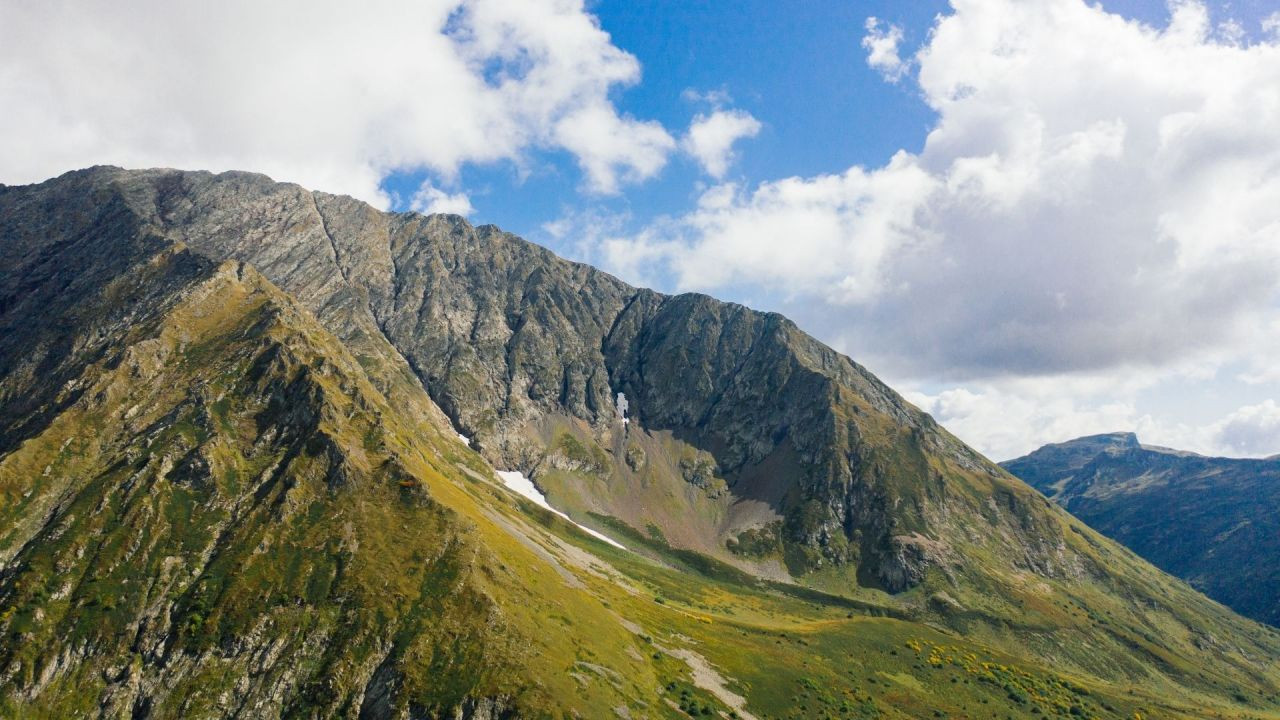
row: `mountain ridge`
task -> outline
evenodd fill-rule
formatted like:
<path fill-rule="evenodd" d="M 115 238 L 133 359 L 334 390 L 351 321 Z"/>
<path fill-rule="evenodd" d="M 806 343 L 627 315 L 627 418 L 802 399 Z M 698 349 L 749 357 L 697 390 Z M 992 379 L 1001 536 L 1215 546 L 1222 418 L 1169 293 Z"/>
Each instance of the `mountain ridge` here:
<path fill-rule="evenodd" d="M 98 168 L 64 176 L 63 182 L 85 180 L 99 192 L 115 191 L 148 224 L 180 227 L 180 238 L 196 252 L 218 259 L 232 257 L 258 266 L 276 283 L 298 297 L 343 338 L 382 334 L 401 351 L 439 406 L 488 459 L 540 479 L 533 465 L 548 439 L 530 439 L 520 415 L 545 411 L 582 419 L 597 427 L 613 419 L 613 391 L 628 393 L 636 419 L 680 433 L 712 413 L 720 393 L 731 392 L 734 367 L 714 365 L 716 356 L 751 355 L 750 324 L 774 323 L 772 367 L 761 369 L 813 378 L 808 389 L 818 407 L 796 408 L 793 413 L 821 413 L 832 390 L 825 379 L 832 374 L 895 423 L 926 427 L 928 437 L 976 468 L 981 460 L 863 369 L 816 342 L 779 315 L 764 315 L 701 295 L 667 296 L 629 286 L 586 265 L 559 260 L 552 253 L 489 226 L 473 228 L 455 216 L 384 215 L 349 198 L 313 193 L 251 173 L 204 174 Z M 849 562 L 846 502 L 824 497 L 812 516 L 778 518 L 806 551 L 801 563 Z M 761 463 L 776 443 L 770 436 L 793 426 L 766 422 L 766 408 L 760 407 L 751 422 L 734 425 L 731 419 L 712 417 L 712 434 L 701 443 L 724 445 L 717 464 L 733 469 Z M 701 348 L 700 362 L 714 375 L 684 398 L 699 402 L 676 404 L 671 397 L 652 398 L 639 373 L 650 356 Z M 897 589 L 918 578 L 923 569 L 898 547 L 888 529 L 863 522 L 878 544 L 870 572 Z M 811 466 L 809 483 L 849 482 L 850 469 L 835 457 L 819 458 L 810 431 L 790 439 Z M 294 238 L 289 247 L 255 245 L 231 231 L 246 222 L 272 221 L 255 230 Z M 657 335 L 669 344 L 651 349 L 644 344 L 650 324 L 666 326 Z M 698 549 L 717 553 L 720 543 L 708 529 Z M 709 334 L 738 344 L 727 348 L 706 346 Z M 688 326 L 686 316 L 691 312 L 710 328 Z M 844 434 L 831 418 L 821 434 Z M 533 304 L 528 313 L 511 310 L 513 302 Z M 890 502 L 873 494 L 860 499 L 863 504 Z M 760 404 L 763 399 L 747 391 L 738 397 Z M 212 205 L 227 196 L 234 202 Z M 415 242 L 423 234 L 435 241 Z"/>
<path fill-rule="evenodd" d="M 1273 518 L 1280 509 L 1280 457 L 1258 459 L 1213 457 L 1141 444 L 1133 432 L 1084 437 L 1043 447 L 1023 457 L 1001 464 L 1099 531 L 1119 541 L 1163 569 L 1185 579 L 1199 589 L 1248 616 L 1274 625 L 1280 623 L 1280 562 L 1279 526 Z"/>
<path fill-rule="evenodd" d="M 146 269 L 182 275 L 172 300 L 116 329 L 127 336 L 79 376 L 89 384 L 32 438 L 0 457 L 0 483 L 7 523 L 0 541 L 0 604 L 9 642 L 0 645 L 0 686 L 23 691 L 0 700 L 3 713 L 25 716 L 26 703 L 50 697 L 47 716 L 160 717 L 308 716 L 318 709 L 348 707 L 361 718 L 440 715 L 491 720 L 511 716 L 513 704 L 532 710 L 573 694 L 556 667 L 536 664 L 539 654 L 561 657 L 569 643 L 582 644 L 632 677 L 634 698 L 659 692 L 651 670 L 621 653 L 633 643 L 619 626 L 547 636 L 536 631 L 538 619 L 573 610 L 583 622 L 612 617 L 568 578 L 532 593 L 510 568 L 553 568 L 533 544 L 478 542 L 477 531 L 514 506 L 470 501 L 465 456 L 439 412 L 386 357 L 352 357 L 298 305 L 242 262 L 200 263 L 184 248 L 169 248 L 144 261 Z M 628 699 L 606 684 L 584 695 L 585 706 Z M 36 492 L 19 492 L 32 477 L 52 479 Z M 506 589 L 515 583 L 526 590 L 520 605 Z M 155 281 L 141 272 L 122 281 L 145 285 Z"/>
<path fill-rule="evenodd" d="M 220 562 L 252 557 L 258 574 L 232 578 L 184 546 L 170 556 L 202 571 L 174 595 L 150 598 L 157 612 L 182 621 L 160 633 L 194 667 L 214 667 L 231 648 L 272 655 L 271 643 L 300 635 L 251 630 L 251 608 L 281 604 L 265 577 L 327 618 L 340 607 L 371 642 L 300 664 L 320 685 L 288 682 L 258 696 L 233 659 L 225 679 L 206 677 L 193 688 L 219 697 L 332 716 L 400 717 L 453 713 L 486 718 L 614 706 L 658 718 L 695 706 L 796 718 L 856 705 L 907 718 L 928 710 L 974 714 L 976 704 L 1116 716 L 1153 708 L 1178 717 L 1205 703 L 1228 713 L 1273 712 L 1280 682 L 1268 661 L 1280 655 L 1280 637 L 1214 604 L 1084 526 L 959 441 L 860 366 L 805 334 L 787 319 L 699 295 L 668 296 L 634 287 L 489 226 L 475 229 L 458 217 L 382 213 L 352 199 L 312 192 L 255 174 L 97 168 L 0 194 L 0 470 L 0 490 L 43 504 L 35 525 L 74 539 L 62 485 L 98 477 L 80 496 L 88 507 L 170 499 L 175 479 L 208 490 L 191 516 L 215 524 L 265 464 L 293 452 L 275 482 L 312 500 L 306 513 L 253 515 L 243 529 L 278 545 L 303 532 L 302 571 L 247 541 Z M 113 614 L 138 623 L 116 599 L 161 576 L 160 565 L 135 578 L 28 540 L 0 537 L 0 629 L 22 647 L 2 669 L 7 701 L 34 703 L 49 715 L 124 693 L 145 717 L 180 711 L 153 683 L 165 674 L 162 655 L 139 653 L 140 686 L 118 667 L 131 648 L 100 628 L 101 652 L 43 651 L 36 638 L 57 637 L 57 618 L 93 618 L 108 593 Z M 227 273 L 252 277 L 287 313 L 287 341 L 311 354 L 264 359 L 268 388 L 241 369 L 256 323 L 208 329 L 209 369 L 189 362 L 146 402 L 89 390 L 111 376 L 142 389 L 116 362 L 146 317 L 166 317 L 183 287 Z M 113 444 L 98 454 L 76 451 L 82 471 L 31 458 L 63 456 L 52 425 L 75 427 L 84 412 L 161 417 L 155 428 L 99 423 Z M 634 553 L 611 550 L 498 487 L 493 469 L 526 471 L 558 509 L 623 541 Z M 389 598 L 338 604 L 330 544 L 355 537 L 366 576 L 346 576 L 360 594 L 399 587 Z M 171 533 L 151 515 L 137 526 L 93 526 L 84 536 L 111 549 Z M 212 300 L 171 328 L 171 353 L 190 353 L 195 332 L 225 308 Z M 161 443 L 142 496 L 112 484 L 158 437 Z M 440 567 L 468 582 L 426 581 L 434 538 L 455 538 L 459 562 Z M 444 688 L 423 671 L 452 647 L 468 682 Z M 64 607 L 59 566 L 100 583 Z M 293 406 L 308 419 L 284 443 L 272 428 Z M 363 513 L 413 514 L 420 536 L 405 521 L 336 522 Z M 713 660 L 734 688 L 709 680 L 690 652 Z M 218 420 L 223 399 L 244 409 L 229 426 Z M 851 658 L 878 669 L 851 681 Z M 189 417 L 164 409 L 185 391 Z M 222 397 L 201 395 L 214 379 L 228 389 Z M 618 416 L 616 393 L 628 398 L 629 423 Z M 543 646 L 545 663 L 512 649 Z M 385 602 L 424 601 L 390 613 Z M 879 692 L 881 681 L 916 689 Z M 548 622 L 565 632 L 539 634 Z"/>

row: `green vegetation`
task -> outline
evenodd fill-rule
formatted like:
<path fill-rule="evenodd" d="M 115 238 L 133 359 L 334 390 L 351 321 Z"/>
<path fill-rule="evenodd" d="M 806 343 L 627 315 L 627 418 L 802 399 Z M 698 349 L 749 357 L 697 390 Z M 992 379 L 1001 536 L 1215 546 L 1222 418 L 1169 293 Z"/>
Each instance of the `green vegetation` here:
<path fill-rule="evenodd" d="M 782 550 L 781 522 L 774 522 L 763 527 L 746 529 L 736 537 L 726 541 L 726 545 L 730 552 L 747 557 L 764 557 L 777 554 Z"/>
<path fill-rule="evenodd" d="M 589 441 L 585 443 L 570 433 L 566 432 L 559 435 L 553 449 L 558 451 L 571 463 L 570 468 L 593 475 L 607 475 L 611 470 L 611 461 L 607 454 L 597 445 Z"/>
<path fill-rule="evenodd" d="M 698 297 L 668 298 L 627 288 L 489 230 L 425 237 L 421 219 L 350 212 L 333 232 L 372 227 L 361 248 L 388 251 L 395 276 L 326 274 L 348 240 L 315 225 L 318 208 L 344 202 L 238 175 L 225 179 L 245 204 L 223 214 L 220 196 L 198 196 L 182 176 L 160 173 L 122 190 L 36 198 L 13 217 L 60 215 L 19 238 L 33 245 L 7 255 L 39 267 L 5 287 L 26 290 L 29 276 L 57 312 L 40 324 L 25 294 L 21 358 L 10 341 L 0 395 L 5 410 L 0 448 L 0 717 L 214 717 L 363 718 L 464 716 L 690 718 L 1280 718 L 1280 635 L 1229 612 L 1090 530 L 965 447 L 866 373 L 780 319 Z M 620 550 L 501 486 L 479 452 L 530 472 L 555 504 L 627 545 Z M 318 316 L 244 264 L 211 262 L 226 241 L 245 254 L 282 249 L 274 268 Z M 160 231 L 185 211 L 213 213 L 190 237 L 208 256 L 175 245 Z M 612 409 L 613 383 L 624 383 L 642 419 L 623 426 Z M 397 298 L 374 314 L 360 305 L 394 285 Z M 83 230 L 40 244 L 63 224 Z M 472 300 L 485 311 L 456 323 Z M 474 436 L 471 448 L 458 440 L 453 425 Z"/>

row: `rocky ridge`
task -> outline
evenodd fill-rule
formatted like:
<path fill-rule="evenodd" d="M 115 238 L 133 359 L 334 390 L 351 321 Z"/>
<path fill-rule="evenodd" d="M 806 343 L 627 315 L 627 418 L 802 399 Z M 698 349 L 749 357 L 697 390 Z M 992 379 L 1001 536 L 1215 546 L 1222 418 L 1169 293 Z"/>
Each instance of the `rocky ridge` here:
<path fill-rule="evenodd" d="M 458 217 L 393 214 L 252 174 L 90 169 L 0 195 L 0 570 L 0 711 L 65 715 L 367 717 L 583 715 L 586 707 L 645 717 L 678 717 L 746 700 L 757 716 L 801 717 L 811 701 L 835 712 L 844 701 L 890 717 L 976 712 L 971 704 L 1129 715 L 1155 701 L 1172 717 L 1204 701 L 1226 710 L 1271 708 L 1278 684 L 1268 660 L 1280 654 L 1280 638 L 1212 603 L 1082 525 L 951 436 L 856 363 L 810 338 L 784 318 L 697 295 L 666 296 L 626 284 L 490 227 L 474 228 Z M 526 472 L 559 508 L 623 541 L 632 553 L 603 546 L 495 484 L 494 467 Z M 849 686 L 850 649 L 892 677 L 911 677 L 915 691 L 871 697 L 877 675 Z M 734 683 L 730 691 L 676 659 L 709 657 Z M 956 667 L 948 686 L 914 673 Z"/>
<path fill-rule="evenodd" d="M 912 586 L 944 556 L 914 538 L 944 532 L 941 503 L 965 500 L 948 496 L 949 474 L 976 475 L 979 483 L 997 485 L 1007 510 L 1030 519 L 1029 506 L 1037 501 L 857 364 L 825 347 L 783 318 L 697 295 L 668 296 L 632 287 L 587 266 L 561 260 L 548 251 L 490 226 L 474 228 L 458 217 L 382 213 L 349 198 L 314 193 L 249 173 L 191 173 L 102 168 L 65 175 L 37 195 L 13 190 L 7 200 L 8 233 L 19 234 L 23 225 L 83 234 L 103 222 L 134 223 L 216 262 L 231 258 L 251 265 L 301 302 L 347 344 L 385 338 L 402 354 L 440 408 L 490 462 L 524 471 L 575 510 L 627 517 L 606 493 L 591 493 L 579 478 L 547 477 L 540 467 L 565 432 L 611 452 L 615 394 L 627 394 L 640 451 L 671 463 L 654 469 L 665 492 L 684 492 L 680 463 L 691 452 L 708 452 L 732 494 L 682 518 L 672 506 L 629 520 L 686 536 L 685 545 L 735 561 L 724 542 L 773 522 L 780 552 L 792 574 L 830 565 L 849 566 L 892 591 Z M 1069 573 L 1058 560 L 1057 528 L 1044 524 L 1024 542 L 1026 565 Z M 608 472 L 627 476 L 624 458 L 614 455 Z M 28 250 L 40 240 L 16 238 L 8 247 Z M 1024 535 L 1022 524 L 1012 523 L 1003 532 Z M 27 275 L 17 259 L 14 276 Z M 645 433 L 667 434 L 656 442 Z"/>
<path fill-rule="evenodd" d="M 1182 578 L 1211 597 L 1248 616 L 1273 625 L 1280 624 L 1280 458 L 1242 459 L 1204 456 L 1141 444 L 1132 432 L 1084 437 L 1043 447 L 1026 456 L 1003 463 L 1004 467 L 1104 534 L 1120 542 L 1164 570 Z"/>

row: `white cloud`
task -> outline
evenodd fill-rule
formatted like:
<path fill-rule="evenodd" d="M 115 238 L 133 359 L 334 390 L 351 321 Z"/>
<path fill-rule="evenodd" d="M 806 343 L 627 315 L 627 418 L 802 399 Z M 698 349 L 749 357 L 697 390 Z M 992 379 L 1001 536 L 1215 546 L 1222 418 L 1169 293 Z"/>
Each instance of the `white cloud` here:
<path fill-rule="evenodd" d="M 1252 342 L 1252 329 L 1275 315 L 1273 303 L 1280 286 L 1280 79 L 1280 43 L 1240 44 L 1219 39 L 1203 5 L 1175 3 L 1168 27 L 1158 30 L 1077 0 L 953 0 L 953 13 L 939 18 L 926 45 L 914 56 L 915 80 L 937 119 L 921 153 L 900 152 L 882 167 L 771 181 L 747 188 L 728 183 L 708 189 L 693 212 L 639 233 L 626 248 L 614 237 L 596 259 L 641 258 L 667 268 L 679 288 L 740 293 L 742 288 L 771 288 L 773 305 L 792 313 L 805 325 L 900 377 L 1036 375 L 1166 363 Z M 884 64 L 892 32 L 872 22 L 877 44 L 868 49 Z"/>
<path fill-rule="evenodd" d="M 410 204 L 410 209 L 416 212 L 427 214 L 443 213 L 467 216 L 473 212 L 473 207 L 468 196 L 462 192 L 451 194 L 436 187 L 429 181 L 424 181 L 411 199 Z"/>
<path fill-rule="evenodd" d="M 1275 359 L 1280 356 L 1280 313 L 1273 313 L 1271 317 L 1262 319 L 1248 330 L 1250 339 L 1238 358 L 1235 379 L 1250 386 L 1259 386 L 1273 384 L 1280 390 L 1280 364 Z M 1254 387 L 1250 389 L 1257 392 L 1260 388 Z"/>
<path fill-rule="evenodd" d="M 622 183 L 640 181 L 654 176 L 665 165 L 668 155 L 675 146 L 675 141 L 657 122 L 641 122 L 629 117 L 622 117 L 606 102 L 602 100 L 579 109 L 560 119 L 555 125 L 554 136 L 560 145 L 577 155 L 588 179 L 587 189 L 604 194 L 616 194 Z"/>
<path fill-rule="evenodd" d="M 675 225 L 655 227 L 635 240 L 648 246 L 651 257 L 669 259 L 679 287 L 687 289 L 721 287 L 741 279 L 780 292 L 821 292 L 823 297 L 840 301 L 859 297 L 875 283 L 883 253 L 899 241 L 894 236 L 911 223 L 914 210 L 911 199 L 929 190 L 935 180 L 900 156 L 883 171 L 869 173 L 855 167 L 840 175 L 788 179 L 762 184 L 750 192 L 735 184 L 716 185 L 701 196 L 696 209 Z M 614 267 L 614 255 L 626 251 L 616 242 L 603 261 Z M 860 234 L 864 242 L 849 242 L 852 234 Z"/>
<path fill-rule="evenodd" d="M 1045 444 L 1093 434 L 1126 431 L 1137 432 L 1142 442 L 1213 454 L 1217 450 L 1208 427 L 1193 427 L 1140 411 L 1140 394 L 1158 385 L 1184 382 L 1195 375 L 1196 368 L 1182 368 L 1155 374 L 1130 368 L 1100 373 L 1050 377 L 1010 377 L 969 382 L 965 385 L 928 390 L 904 384 L 906 398 L 931 415 L 956 435 L 993 459 L 1005 460 L 1025 454 Z"/>
<path fill-rule="evenodd" d="M 898 82 L 909 70 L 909 64 L 900 57 L 898 48 L 903 38 L 902 28 L 892 24 L 884 25 L 875 17 L 869 17 L 864 25 L 867 33 L 862 40 L 862 46 L 868 53 L 867 59 L 868 65 L 879 72 L 887 80 L 894 83 Z"/>
<path fill-rule="evenodd" d="M 355 4 L 295 0 L 265 4 L 244 0 L 199 4 L 147 0 L 126 5 L 55 1 L 0 4 L 0 134 L 0 182 L 30 182 L 90 164 L 260 170 L 279 178 L 386 204 L 378 183 L 391 170 L 428 169 L 448 179 L 464 164 L 510 160 L 522 164 L 532 150 L 562 148 L 574 154 L 590 190 L 613 193 L 623 183 L 653 177 L 676 144 L 661 126 L 621 115 L 609 100 L 610 91 L 639 81 L 637 60 L 615 46 L 579 0 L 464 0 L 384 1 Z"/>
<path fill-rule="evenodd" d="M 1280 36 L 1280 11 L 1275 11 L 1261 20 L 1261 28 L 1263 32 L 1272 35 L 1273 37 Z"/>
<path fill-rule="evenodd" d="M 1004 460 L 1022 455 L 1044 444 L 1097 433 L 1130 430 L 1140 423 L 1140 418 L 1134 405 L 1129 402 L 1112 402 L 1095 405 L 1082 404 L 1077 397 L 1055 392 L 1046 387 L 1003 387 L 980 386 L 952 388 L 932 395 L 910 391 L 905 394 L 909 400 L 933 416 L 953 433 L 993 459 Z"/>
<path fill-rule="evenodd" d="M 694 103 L 703 103 L 716 108 L 732 104 L 732 98 L 726 89 L 722 88 L 704 91 L 700 91 L 694 88 L 686 88 L 681 94 L 681 98 L 687 102 Z"/>
<path fill-rule="evenodd" d="M 1233 455 L 1267 455 L 1280 452 L 1280 407 L 1270 398 L 1261 403 L 1240 408 L 1222 421 L 1216 428 L 1216 439 L 1220 447 L 1226 452 Z"/>
<path fill-rule="evenodd" d="M 709 114 L 699 114 L 694 118 L 686 135 L 681 142 L 682 149 L 697 160 L 707 174 L 717 179 L 723 178 L 734 158 L 733 145 L 739 140 L 756 136 L 761 128 L 761 123 L 746 111 L 717 109 Z"/>
<path fill-rule="evenodd" d="M 1195 422 L 1179 421 L 1163 413 L 1142 412 L 1140 394 L 1163 385 L 1186 386 L 1187 378 L 1163 377 L 1153 378 L 1143 372 L 1123 372 L 1092 376 L 1009 379 L 979 382 L 932 392 L 909 390 L 904 393 L 908 400 L 930 414 L 952 432 L 993 459 L 1005 460 L 1021 456 L 1043 445 L 1094 434 L 1113 432 L 1135 432 L 1143 443 L 1217 456 L 1248 457 L 1280 453 L 1280 408 L 1273 400 L 1242 406 L 1221 416 L 1212 415 Z"/>

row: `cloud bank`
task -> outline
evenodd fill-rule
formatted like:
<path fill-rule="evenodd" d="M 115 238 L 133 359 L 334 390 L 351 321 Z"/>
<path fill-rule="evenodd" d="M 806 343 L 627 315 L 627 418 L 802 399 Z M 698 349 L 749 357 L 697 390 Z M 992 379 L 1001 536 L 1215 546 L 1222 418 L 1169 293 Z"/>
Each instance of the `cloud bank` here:
<path fill-rule="evenodd" d="M 1051 381 L 1029 379 L 963 388 L 954 388 L 931 394 L 915 391 L 906 392 L 907 398 L 952 431 L 999 461 L 1015 458 L 1045 444 L 1103 432 L 1136 431 L 1141 442 L 1216 456 L 1261 457 L 1280 453 L 1280 406 L 1270 399 L 1246 405 L 1196 423 L 1177 422 L 1156 413 L 1142 412 L 1132 396 L 1116 389 L 1132 382 L 1132 378 L 1101 380 L 1094 378 L 1055 378 Z"/>
<path fill-rule="evenodd" d="M 787 311 L 812 330 L 899 382 L 961 383 L 956 392 L 919 395 L 935 412 L 971 432 L 959 434 L 994 454 L 1025 450 L 1035 440 L 1138 424 L 1134 376 L 1178 376 L 1170 367 L 1200 362 L 1249 367 L 1253 378 L 1274 377 L 1274 361 L 1258 354 L 1262 336 L 1274 330 L 1280 284 L 1280 38 L 1268 19 L 1266 40 L 1248 43 L 1237 23 L 1214 24 L 1202 3 L 1174 2 L 1167 27 L 1151 27 L 1078 0 L 952 0 L 952 13 L 939 17 L 924 46 L 904 57 L 901 29 L 872 17 L 863 42 L 869 66 L 893 82 L 912 83 L 937 117 L 920 153 L 900 151 L 883 165 L 746 185 L 723 183 L 707 188 L 693 211 L 596 244 L 595 259 L 631 277 L 672 277 L 675 288 L 745 295 Z M 987 431 L 1017 421 L 991 415 L 1004 402 L 1024 405 L 1040 431 L 1010 427 L 1005 441 Z M 1212 435 L 1207 425 L 1194 432 L 1202 448 L 1262 450 L 1256 437 Z M 1071 399 L 1061 378 L 1110 377 L 1109 389 Z M 1019 378 L 1049 379 L 1053 397 L 1016 385 Z M 1179 435 L 1176 428 L 1165 427 L 1159 440 Z"/>
<path fill-rule="evenodd" d="M 637 59 L 616 47 L 579 0 L 426 0 L 419 2 L 374 1 L 356 4 L 325 1 L 178 3 L 145 0 L 126 4 L 53 1 L 0 3 L 0 133 L 10 140 L 0 145 L 0 182 L 29 183 L 89 164 L 259 170 L 277 177 L 387 205 L 379 184 L 390 171 L 426 169 L 448 179 L 465 163 L 524 162 L 533 149 L 568 151 L 582 169 L 584 189 L 606 194 L 659 173 L 677 143 L 659 124 L 626 116 L 610 101 L 609 92 L 640 80 Z"/>
<path fill-rule="evenodd" d="M 842 326 L 827 328 L 855 347 L 874 345 L 881 359 L 906 372 L 959 376 L 1097 369 L 1128 362 L 1154 362 L 1246 336 L 1274 308 L 1280 277 L 1280 47 L 1274 42 L 1246 45 L 1218 33 L 1199 4 L 1178 3 L 1168 27 L 1159 31 L 1074 0 L 955 0 L 953 13 L 938 20 L 928 43 L 914 57 L 916 83 L 938 118 L 920 154 L 900 152 L 885 166 L 767 182 L 749 188 L 726 183 L 707 190 L 694 211 L 668 225 L 609 248 L 611 263 L 642 257 L 666 263 L 681 289 L 767 287 L 810 318 L 841 316 Z M 870 64 L 884 70 L 893 37 L 872 23 Z"/>

